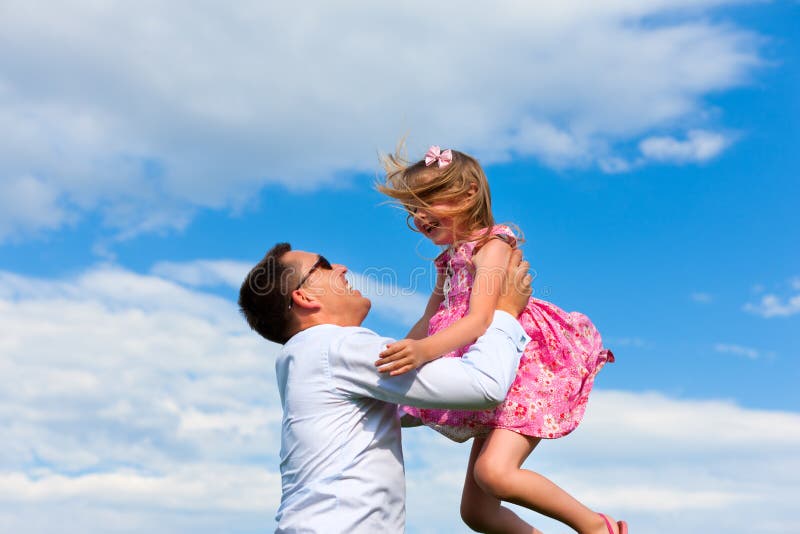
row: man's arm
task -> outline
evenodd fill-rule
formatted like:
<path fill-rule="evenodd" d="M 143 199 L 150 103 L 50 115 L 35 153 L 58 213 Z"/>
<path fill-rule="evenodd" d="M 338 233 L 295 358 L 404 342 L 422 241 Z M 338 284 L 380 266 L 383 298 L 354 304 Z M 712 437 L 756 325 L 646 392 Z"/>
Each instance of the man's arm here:
<path fill-rule="evenodd" d="M 510 258 L 507 272 L 491 325 L 462 358 L 442 358 L 432 362 L 413 372 L 393 377 L 382 374 L 374 367 L 375 360 L 386 344 L 394 340 L 381 337 L 368 329 L 359 329 L 344 336 L 330 349 L 329 358 L 333 375 L 338 378 L 337 387 L 354 395 L 367 396 L 394 403 L 436 408 L 483 409 L 502 402 L 515 377 L 520 357 L 529 339 L 516 318 L 525 307 L 532 292 L 528 263 L 522 260 L 522 253 L 515 249 Z"/>
<path fill-rule="evenodd" d="M 491 407 L 503 401 L 515 377 L 519 359 L 529 339 L 517 320 L 506 312 L 497 311 L 489 328 L 462 358 L 443 358 L 430 363 L 413 372 L 392 377 L 378 373 L 374 365 L 375 360 L 385 344 L 392 341 L 365 329 L 348 334 L 332 347 L 329 355 L 333 374 L 342 389 L 357 396 L 366 396 L 394 403 L 434 408 L 481 409 Z"/>

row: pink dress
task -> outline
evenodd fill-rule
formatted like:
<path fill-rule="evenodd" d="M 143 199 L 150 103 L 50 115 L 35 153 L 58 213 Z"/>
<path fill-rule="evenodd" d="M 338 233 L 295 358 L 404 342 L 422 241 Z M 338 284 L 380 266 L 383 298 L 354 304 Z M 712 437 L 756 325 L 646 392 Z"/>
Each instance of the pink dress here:
<path fill-rule="evenodd" d="M 562 437 L 575 429 L 583 417 L 595 376 L 605 363 L 614 361 L 613 353 L 603 349 L 600 333 L 585 315 L 575 312 L 566 312 L 546 301 L 531 298 L 519 319 L 524 329 L 531 338 L 521 358 L 516 377 L 504 402 L 495 408 L 481 411 L 431 409 L 404 407 L 405 411 L 454 441 L 461 442 L 473 437 L 482 437 L 495 428 L 508 429 L 531 437 L 550 438 Z M 472 256 L 477 243 L 473 241 L 449 248 L 434 260 L 438 271 L 447 274 L 444 300 L 429 323 L 429 335 L 433 335 L 451 325 L 467 314 L 473 281 Z M 497 225 L 491 229 L 491 234 L 508 236 L 515 242 L 514 234 L 507 226 Z M 466 346 L 443 357 L 461 357 L 470 346 Z"/>

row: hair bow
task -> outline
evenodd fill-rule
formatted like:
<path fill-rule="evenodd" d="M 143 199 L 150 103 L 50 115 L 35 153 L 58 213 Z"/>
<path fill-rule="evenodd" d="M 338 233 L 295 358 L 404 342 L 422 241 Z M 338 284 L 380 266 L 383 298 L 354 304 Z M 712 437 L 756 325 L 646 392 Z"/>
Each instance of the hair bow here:
<path fill-rule="evenodd" d="M 438 162 L 438 167 L 442 168 L 448 165 L 452 162 L 452 151 L 449 149 L 442 151 L 440 147 L 436 145 L 432 145 L 425 154 L 425 166 L 431 166 L 434 162 Z"/>

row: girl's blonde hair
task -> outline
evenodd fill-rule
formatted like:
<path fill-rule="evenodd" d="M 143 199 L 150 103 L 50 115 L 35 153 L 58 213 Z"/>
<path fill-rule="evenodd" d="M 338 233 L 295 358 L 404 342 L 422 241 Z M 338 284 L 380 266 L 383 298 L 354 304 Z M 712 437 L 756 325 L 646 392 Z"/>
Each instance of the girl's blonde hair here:
<path fill-rule="evenodd" d="M 424 159 L 413 163 L 407 159 L 404 140 L 401 140 L 393 154 L 382 155 L 380 159 L 386 174 L 385 181 L 375 185 L 379 191 L 396 200 L 408 213 L 407 223 L 412 230 L 417 230 L 409 223 L 416 210 L 422 208 L 430 210 L 438 217 L 451 217 L 462 235 L 455 236 L 458 241 L 470 240 L 476 233 L 494 226 L 494 220 L 491 208 L 491 196 L 487 178 L 478 161 L 469 155 L 452 149 L 452 162 L 441 168 L 435 163 L 427 167 Z M 438 202 L 445 202 L 458 205 L 452 209 L 439 208 L 431 209 L 431 205 Z M 487 232 L 483 239 L 490 237 Z"/>

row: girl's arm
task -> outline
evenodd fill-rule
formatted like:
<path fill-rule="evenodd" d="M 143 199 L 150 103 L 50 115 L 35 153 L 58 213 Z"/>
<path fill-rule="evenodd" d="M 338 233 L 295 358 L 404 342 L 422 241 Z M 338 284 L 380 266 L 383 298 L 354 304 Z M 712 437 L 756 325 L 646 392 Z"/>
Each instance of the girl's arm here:
<path fill-rule="evenodd" d="M 498 239 L 491 239 L 474 256 L 475 273 L 468 314 L 450 326 L 432 336 L 418 340 L 402 340 L 392 344 L 382 353 L 376 364 L 381 372 L 389 371 L 391 375 L 403 374 L 447 353 L 472 343 L 485 332 L 491 322 L 496 306 L 505 276 L 512 249 L 510 245 Z"/>
<path fill-rule="evenodd" d="M 432 316 L 435 314 L 444 298 L 443 291 L 443 287 L 446 276 L 443 272 L 439 272 L 437 278 L 435 287 L 430 297 L 423 315 L 407 334 L 406 338 L 416 340 L 420 340 L 424 338 L 428 335 L 429 322 Z"/>

